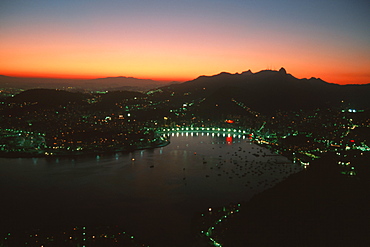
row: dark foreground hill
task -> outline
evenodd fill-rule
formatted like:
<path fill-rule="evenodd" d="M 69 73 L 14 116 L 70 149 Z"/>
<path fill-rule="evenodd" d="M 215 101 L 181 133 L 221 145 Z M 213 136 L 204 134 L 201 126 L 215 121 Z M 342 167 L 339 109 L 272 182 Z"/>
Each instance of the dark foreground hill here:
<path fill-rule="evenodd" d="M 329 155 L 314 162 L 309 169 L 290 177 L 275 187 L 258 195 L 242 207 L 240 215 L 236 216 L 227 222 L 223 227 L 225 231 L 221 241 L 225 247 L 260 246 L 362 246 L 370 246 L 370 214 L 369 207 L 370 185 L 368 181 L 369 171 L 368 165 L 369 156 L 363 156 L 359 161 L 363 166 L 359 176 L 348 177 L 340 173 L 336 160 L 333 156 Z"/>

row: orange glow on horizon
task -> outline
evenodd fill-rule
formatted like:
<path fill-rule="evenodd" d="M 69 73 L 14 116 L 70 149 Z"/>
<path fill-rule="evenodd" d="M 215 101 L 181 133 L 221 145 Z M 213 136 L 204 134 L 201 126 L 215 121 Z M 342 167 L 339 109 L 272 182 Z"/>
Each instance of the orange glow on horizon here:
<path fill-rule="evenodd" d="M 341 51 L 342 54 L 338 54 L 337 50 L 330 50 L 323 44 L 317 44 L 313 41 L 304 43 L 299 46 L 293 46 L 288 39 L 282 38 L 283 43 L 279 45 L 267 40 L 232 41 L 228 37 L 216 39 L 205 37 L 204 42 L 196 42 L 196 38 L 202 38 L 202 33 L 194 33 L 195 38 L 183 38 L 180 34 L 176 33 L 174 42 L 170 42 L 157 36 L 152 39 L 150 43 L 144 42 L 145 37 L 138 37 L 139 42 L 135 39 L 116 37 L 121 43 L 113 39 L 105 39 L 99 40 L 94 43 L 89 42 L 88 37 L 82 37 L 72 42 L 68 37 L 72 34 L 60 32 L 54 34 L 46 41 L 42 40 L 43 36 L 51 36 L 51 34 L 43 34 L 35 38 L 34 34 L 11 41 L 5 37 L 0 44 L 0 74 L 19 77 L 32 77 L 74 79 L 89 79 L 120 76 L 133 77 L 141 79 L 149 79 L 168 82 L 173 81 L 181 82 L 191 80 L 203 75 L 214 75 L 221 72 L 240 73 L 249 69 L 254 73 L 269 68 L 277 71 L 282 67 L 286 68 L 287 72 L 298 78 L 308 78 L 315 77 L 331 83 L 344 84 L 359 84 L 370 83 L 368 69 L 370 65 L 370 61 L 363 57 L 360 50 L 353 52 Z M 296 59 L 298 54 L 305 59 Z M 355 62 L 361 59 L 365 62 L 361 63 Z M 346 68 L 345 75 L 341 68 Z M 26 45 L 23 40 L 27 40 Z"/>
<path fill-rule="evenodd" d="M 83 1 L 42 1 L 12 2 L 4 4 L 12 11 L 4 11 L 0 18 L 2 31 L 0 39 L 0 74 L 19 77 L 26 77 L 88 79 L 122 76 L 161 81 L 188 81 L 203 75 L 214 75 L 221 72 L 240 73 L 249 69 L 254 73 L 267 69 L 278 70 L 282 67 L 298 79 L 315 77 L 331 83 L 342 84 L 359 84 L 370 83 L 370 64 L 367 20 L 368 16 L 358 4 L 329 4 L 321 0 L 322 8 L 313 9 L 311 1 L 304 3 L 296 1 L 282 5 L 274 2 L 256 1 L 251 3 L 244 1 L 218 1 L 211 4 L 207 1 L 194 1 L 187 3 L 180 1 L 160 1 L 156 2 L 122 1 L 95 2 L 87 5 Z M 349 5 L 353 8 L 351 13 L 353 18 L 343 18 L 341 12 L 333 11 L 333 7 L 342 7 L 343 13 L 350 14 Z M 288 15 L 286 13 L 299 13 L 300 18 Z M 312 18 L 313 11 L 318 11 L 318 18 Z M 305 5 L 312 11 L 306 11 Z"/>
<path fill-rule="evenodd" d="M 221 72 L 240 73 L 249 69 L 254 73 L 269 68 L 277 71 L 282 67 L 286 68 L 287 72 L 300 79 L 315 77 L 331 83 L 344 84 L 359 84 L 370 83 L 368 70 L 370 63 L 362 54 L 360 50 L 348 52 L 344 50 L 339 52 L 334 49 L 330 50 L 325 44 L 318 44 L 314 41 L 305 41 L 296 46 L 287 38 L 272 30 L 269 35 L 281 38 L 281 45 L 269 39 L 257 39 L 263 35 L 256 31 L 256 40 L 241 36 L 239 40 L 234 40 L 229 37 L 222 37 L 206 36 L 201 32 L 194 32 L 192 37 L 183 37 L 182 33 L 178 32 L 173 33 L 173 41 L 163 39 L 161 35 L 153 35 L 150 43 L 146 42 L 147 38 L 139 33 L 134 37 L 122 37 L 117 34 L 116 38 L 94 38 L 86 36 L 77 36 L 62 30 L 58 32 L 48 30 L 51 33 L 41 33 L 36 37 L 32 32 L 20 37 L 15 34 L 15 38 L 11 40 L 5 37 L 0 40 L 0 74 L 18 77 L 30 77 L 76 79 L 89 79 L 122 76 L 168 82 L 175 81 L 183 82 L 194 79 L 202 75 L 214 75 Z M 346 68 L 346 74 L 342 74 L 342 68 Z M 77 37 L 72 41 L 70 37 Z M 364 62 L 358 64 L 359 59 Z"/>
<path fill-rule="evenodd" d="M 279 70 L 281 66 L 298 79 L 315 77 L 331 83 L 342 84 L 361 84 L 370 83 L 368 69 L 370 65 L 370 61 L 363 57 L 360 50 L 353 52 L 342 51 L 339 55 L 337 50 L 330 50 L 323 44 L 317 44 L 313 41 L 304 43 L 299 46 L 293 46 L 288 39 L 282 38 L 283 43 L 278 45 L 268 40 L 251 40 L 247 42 L 236 41 L 221 37 L 216 41 L 211 37 L 200 43 L 192 38 L 182 40 L 182 36 L 176 33 L 175 42 L 164 40 L 157 36 L 149 43 L 117 37 L 123 43 L 118 42 L 114 39 L 103 39 L 91 44 L 87 37 L 82 37 L 78 40 L 73 42 L 67 38 L 71 34 L 60 32 L 55 34 L 46 42 L 42 38 L 44 34 L 36 38 L 32 34 L 24 39 L 6 40 L 6 36 L 0 44 L 0 74 L 10 76 L 73 79 L 90 79 L 121 76 L 168 82 L 175 81 L 183 82 L 194 79 L 202 75 L 214 75 L 221 72 L 240 73 L 249 69 L 254 73 L 266 69 Z M 298 54 L 305 59 L 296 59 Z M 196 33 L 201 39 L 202 33 Z M 144 36 L 137 40 L 146 40 Z M 362 59 L 363 63 L 355 62 Z M 345 74 L 341 68 L 346 68 Z M 319 54 L 326 52 L 325 56 Z M 233 42 L 233 46 L 227 45 Z M 27 40 L 26 45 L 23 40 Z"/>

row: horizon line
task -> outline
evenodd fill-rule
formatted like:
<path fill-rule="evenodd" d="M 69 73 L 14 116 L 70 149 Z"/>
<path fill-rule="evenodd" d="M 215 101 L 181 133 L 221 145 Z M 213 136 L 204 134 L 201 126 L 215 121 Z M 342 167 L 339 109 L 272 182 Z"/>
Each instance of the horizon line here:
<path fill-rule="evenodd" d="M 265 71 L 274 71 L 278 72 L 283 68 L 287 74 L 292 76 L 298 79 L 319 79 L 327 83 L 341 85 L 365 85 L 370 83 L 345 83 L 329 82 L 319 77 L 312 76 L 309 78 L 305 77 L 301 78 L 298 78 L 291 74 L 286 72 L 286 68 L 282 67 L 278 70 L 268 68 L 264 69 L 254 72 L 250 69 L 239 72 L 234 73 L 225 71 L 221 71 L 215 74 L 208 75 L 202 74 L 196 77 L 180 78 L 159 77 L 161 76 L 148 77 L 144 76 L 145 77 L 126 76 L 120 75 L 115 76 L 109 75 L 110 76 L 105 75 L 99 76 L 78 75 L 60 74 L 44 74 L 22 73 L 0 73 L 0 76 L 3 76 L 11 78 L 21 78 L 44 79 L 67 80 L 82 80 L 80 81 L 87 80 L 102 79 L 117 78 L 123 78 L 143 80 L 152 80 L 153 82 L 166 83 L 176 82 L 181 83 L 194 80 L 200 77 L 210 77 L 218 75 L 223 73 L 227 73 L 233 75 L 241 74 L 249 71 L 253 74 Z"/>

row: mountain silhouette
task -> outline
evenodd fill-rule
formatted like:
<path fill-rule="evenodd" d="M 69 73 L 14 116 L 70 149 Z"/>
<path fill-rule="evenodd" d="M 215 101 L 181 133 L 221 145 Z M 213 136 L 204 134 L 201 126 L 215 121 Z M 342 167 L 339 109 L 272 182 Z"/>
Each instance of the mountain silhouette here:
<path fill-rule="evenodd" d="M 329 83 L 317 78 L 303 79 L 299 79 L 288 73 L 283 67 L 279 71 L 269 70 L 265 70 L 255 73 L 249 71 L 233 74 L 225 72 L 211 76 L 201 76 L 193 80 L 185 82 L 180 84 L 162 87 L 162 97 L 169 97 L 169 95 L 176 95 L 179 101 L 185 102 L 205 98 L 199 105 L 199 109 L 206 108 L 204 105 L 220 104 L 221 101 L 230 101 L 233 99 L 256 111 L 266 114 L 272 114 L 278 110 L 284 110 L 288 111 L 301 109 L 306 110 L 320 108 L 346 107 L 359 108 L 369 108 L 370 104 L 370 84 L 360 85 L 341 85 Z"/>
<path fill-rule="evenodd" d="M 282 68 L 278 71 L 272 70 L 263 70 L 253 74 L 250 70 L 233 74 L 224 72 L 211 76 L 200 76 L 196 79 L 181 83 L 168 85 L 160 87 L 152 93 L 147 95 L 137 92 L 129 92 L 121 82 L 122 80 L 130 83 L 143 80 L 127 77 L 103 78 L 83 81 L 88 88 L 100 86 L 100 90 L 109 86 L 109 93 L 101 95 L 99 103 L 93 106 L 102 108 L 116 107 L 132 100 L 151 100 L 155 102 L 166 102 L 166 106 L 170 109 L 181 108 L 185 102 L 191 104 L 191 111 L 199 116 L 224 118 L 228 115 L 235 115 L 254 116 L 259 114 L 272 115 L 279 111 L 313 110 L 318 108 L 323 109 L 333 108 L 340 109 L 370 109 L 370 84 L 358 85 L 340 85 L 326 82 L 318 78 L 299 79 L 288 73 L 286 69 Z M 63 105 L 69 102 L 82 102 L 84 98 L 89 96 L 81 94 L 72 94 L 60 90 L 42 89 L 32 89 L 21 93 L 8 100 L 12 102 L 35 102 L 46 105 Z M 147 79 L 147 87 L 153 81 Z M 2 76 L 0 80 L 10 78 Z"/>

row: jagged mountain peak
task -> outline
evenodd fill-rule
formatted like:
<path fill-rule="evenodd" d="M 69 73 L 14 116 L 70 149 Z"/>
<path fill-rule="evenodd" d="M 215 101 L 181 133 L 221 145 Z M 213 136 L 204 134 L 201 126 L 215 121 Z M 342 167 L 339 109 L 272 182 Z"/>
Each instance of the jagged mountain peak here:
<path fill-rule="evenodd" d="M 254 73 L 249 69 L 248 71 L 244 71 L 240 74 L 243 75 L 251 75 Z"/>
<path fill-rule="evenodd" d="M 279 71 L 279 73 L 286 74 L 287 74 L 286 69 L 283 67 L 281 67 Z"/>

